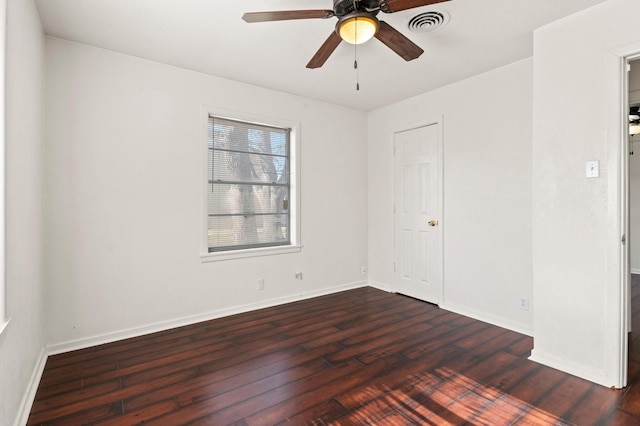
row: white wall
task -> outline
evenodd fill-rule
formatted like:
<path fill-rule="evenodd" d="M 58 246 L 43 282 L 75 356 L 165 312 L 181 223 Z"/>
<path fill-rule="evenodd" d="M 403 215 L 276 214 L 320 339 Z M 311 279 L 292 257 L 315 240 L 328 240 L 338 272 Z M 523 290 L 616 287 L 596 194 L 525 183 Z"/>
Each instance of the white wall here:
<path fill-rule="evenodd" d="M 41 192 L 42 96 L 44 37 L 33 1 L 9 0 L 7 12 L 6 113 L 6 263 L 7 311 L 10 321 L 8 327 L 0 337 L 0 424 L 9 425 L 19 421 L 20 413 L 30 406 L 33 388 L 30 388 L 42 367 L 44 338 L 41 260 L 42 241 L 41 232 Z"/>
<path fill-rule="evenodd" d="M 537 30 L 534 39 L 533 231 L 534 289 L 536 300 L 533 359 L 608 386 L 619 384 L 621 359 L 618 342 L 625 338 L 620 319 L 624 317 L 621 311 L 621 229 L 619 217 L 621 202 L 619 184 L 621 160 L 626 154 L 620 150 L 626 114 L 622 107 L 622 56 L 640 51 L 640 3 L 635 0 L 611 0 Z M 600 160 L 601 178 L 585 179 L 585 162 L 589 160 Z"/>
<path fill-rule="evenodd" d="M 441 221 L 444 235 L 444 295 L 441 307 L 529 334 L 532 330 L 531 224 L 531 149 L 532 59 L 526 59 L 425 94 L 372 112 L 369 117 L 369 268 L 371 281 L 381 286 L 393 287 L 393 131 L 440 116 L 444 118 L 444 216 Z M 520 297 L 530 297 L 531 311 L 519 310 Z"/>
<path fill-rule="evenodd" d="M 360 272 L 367 259 L 367 157 L 365 113 L 255 87 L 49 37 L 46 44 L 46 86 L 45 203 L 46 263 L 49 343 L 59 350 L 175 324 L 166 322 L 200 315 L 204 318 L 295 297 L 301 294 L 311 295 L 366 283 Z M 202 173 L 201 104 L 301 122 L 302 253 L 208 263 L 200 262 Z M 265 291 L 256 291 L 256 280 L 265 278 Z M 304 281 L 294 280 L 295 271 L 303 271 Z"/>

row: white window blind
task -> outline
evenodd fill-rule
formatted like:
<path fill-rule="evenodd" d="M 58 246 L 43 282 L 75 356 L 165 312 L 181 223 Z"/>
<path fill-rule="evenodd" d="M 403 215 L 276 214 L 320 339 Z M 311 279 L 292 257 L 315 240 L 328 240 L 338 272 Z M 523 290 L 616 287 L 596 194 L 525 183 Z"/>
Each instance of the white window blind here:
<path fill-rule="evenodd" d="M 209 116 L 208 135 L 208 252 L 214 252 L 291 245 L 290 222 L 290 129 Z"/>

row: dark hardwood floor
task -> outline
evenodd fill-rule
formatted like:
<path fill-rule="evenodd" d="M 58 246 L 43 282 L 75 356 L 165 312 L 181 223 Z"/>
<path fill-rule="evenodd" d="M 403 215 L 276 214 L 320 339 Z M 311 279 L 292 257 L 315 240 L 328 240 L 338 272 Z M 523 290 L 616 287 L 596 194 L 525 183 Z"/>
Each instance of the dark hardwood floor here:
<path fill-rule="evenodd" d="M 206 322 L 50 357 L 44 372 L 29 418 L 29 425 L 125 425 L 142 423 L 156 425 L 464 425 L 592 425 L 640 425 L 640 338 L 636 336 L 631 345 L 629 387 L 621 391 L 602 387 L 527 360 L 532 347 L 532 338 L 462 316 L 404 296 L 363 288 Z M 634 330 L 640 330 L 640 275 L 633 278 Z"/>

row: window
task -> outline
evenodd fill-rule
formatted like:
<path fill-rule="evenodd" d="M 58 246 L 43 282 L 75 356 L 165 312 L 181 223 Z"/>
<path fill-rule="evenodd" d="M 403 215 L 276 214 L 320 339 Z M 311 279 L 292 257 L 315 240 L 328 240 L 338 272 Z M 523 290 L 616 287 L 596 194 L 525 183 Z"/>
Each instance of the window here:
<path fill-rule="evenodd" d="M 266 119 L 231 116 L 209 111 L 207 115 L 207 137 L 206 254 L 215 257 L 220 255 L 227 256 L 270 254 L 298 248 L 297 215 L 297 200 L 295 176 L 296 165 L 294 160 L 296 131 L 297 126 L 292 126 Z"/>

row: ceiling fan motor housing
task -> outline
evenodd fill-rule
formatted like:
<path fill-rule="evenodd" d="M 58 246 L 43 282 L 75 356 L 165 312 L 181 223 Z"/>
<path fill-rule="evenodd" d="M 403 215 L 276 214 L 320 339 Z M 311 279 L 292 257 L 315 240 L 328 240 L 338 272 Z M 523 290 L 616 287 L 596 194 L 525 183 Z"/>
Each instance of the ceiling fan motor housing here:
<path fill-rule="evenodd" d="M 372 11 L 378 9 L 380 5 L 380 0 L 333 0 L 333 10 L 336 16 L 341 17 L 357 11 Z"/>

